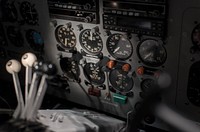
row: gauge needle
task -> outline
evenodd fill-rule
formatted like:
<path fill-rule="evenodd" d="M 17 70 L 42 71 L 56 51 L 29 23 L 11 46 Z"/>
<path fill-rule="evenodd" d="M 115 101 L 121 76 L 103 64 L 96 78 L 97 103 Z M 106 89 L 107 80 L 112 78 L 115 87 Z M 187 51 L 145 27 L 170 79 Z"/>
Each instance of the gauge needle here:
<path fill-rule="evenodd" d="M 67 45 L 67 38 L 65 38 L 65 45 Z"/>
<path fill-rule="evenodd" d="M 121 47 L 117 47 L 113 52 L 114 53 L 116 53 L 120 48 Z"/>
<path fill-rule="evenodd" d="M 153 53 L 151 52 L 149 53 L 146 55 L 145 55 L 144 59 L 146 59 L 153 55 Z"/>

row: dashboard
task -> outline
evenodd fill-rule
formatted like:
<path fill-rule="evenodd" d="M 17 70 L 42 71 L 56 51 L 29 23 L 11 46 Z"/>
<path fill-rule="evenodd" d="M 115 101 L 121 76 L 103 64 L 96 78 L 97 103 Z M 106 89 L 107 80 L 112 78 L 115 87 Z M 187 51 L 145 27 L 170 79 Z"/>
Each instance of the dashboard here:
<path fill-rule="evenodd" d="M 11 58 L 20 59 L 20 56 L 28 51 L 36 54 L 39 58 L 53 62 L 58 68 L 58 75 L 64 82 L 68 83 L 70 90 L 59 91 L 59 89 L 52 89 L 46 92 L 64 99 L 124 118 L 126 118 L 129 111 L 135 111 L 145 97 L 148 90 L 153 84 L 153 79 L 158 71 L 169 73 L 172 79 L 171 86 L 161 98 L 163 102 L 189 116 L 192 121 L 200 122 L 200 116 L 199 112 L 200 102 L 200 90 L 199 86 L 200 70 L 200 54 L 200 4 L 198 0 L 129 0 L 86 0 L 82 1 L 74 0 L 33 0 L 1 0 L 0 27 L 0 71 L 2 80 L 11 80 L 5 69 L 5 63 Z M 162 121 L 151 115 L 146 115 L 144 121 L 145 124 L 164 129 L 166 128 Z"/>

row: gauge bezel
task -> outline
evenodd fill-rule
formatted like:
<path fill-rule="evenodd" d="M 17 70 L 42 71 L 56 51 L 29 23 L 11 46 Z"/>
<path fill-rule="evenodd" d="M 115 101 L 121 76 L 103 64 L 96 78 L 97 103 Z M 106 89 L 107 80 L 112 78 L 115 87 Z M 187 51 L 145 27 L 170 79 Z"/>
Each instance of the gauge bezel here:
<path fill-rule="evenodd" d="M 142 63 L 148 66 L 153 67 L 157 67 L 161 66 L 166 62 L 167 58 L 167 51 L 165 47 L 164 46 L 163 41 L 155 40 L 157 39 L 147 38 L 149 39 L 145 39 L 141 41 L 140 41 L 137 47 L 137 53 L 138 57 Z M 155 64 L 148 62 L 147 62 L 144 60 L 143 59 L 141 56 L 139 52 L 140 48 L 140 47 L 143 43 L 144 42 L 149 40 L 151 40 L 155 41 L 160 45 L 161 45 L 165 52 L 165 56 L 164 60 L 161 60 L 163 61 L 157 64 Z"/>
<path fill-rule="evenodd" d="M 104 72 L 102 71 L 100 66 L 99 65 L 99 69 L 101 73 L 101 75 L 104 75 L 100 77 L 102 78 L 101 79 L 98 83 L 98 81 L 93 81 L 89 76 L 87 72 L 88 68 L 89 70 L 88 66 L 91 64 L 95 65 L 95 63 L 86 63 L 83 68 L 83 72 L 86 79 L 91 83 L 95 85 L 99 85 L 98 86 L 103 84 L 104 83 L 106 78 L 104 77 L 106 76 Z"/>
<path fill-rule="evenodd" d="M 82 37 L 85 32 L 90 31 L 92 30 L 90 29 L 86 29 L 82 31 L 79 36 L 79 41 L 81 46 L 84 50 L 86 53 L 93 55 L 98 55 L 102 52 L 103 48 L 103 41 L 101 36 L 99 35 L 101 34 L 98 34 L 101 41 L 102 47 L 101 45 L 101 49 L 97 52 L 92 52 L 87 49 L 83 44 L 82 41 Z"/>
<path fill-rule="evenodd" d="M 73 30 L 70 28 L 64 25 L 60 25 L 56 27 L 55 32 L 55 36 L 56 40 L 61 47 L 68 50 L 74 49 L 75 45 L 76 47 L 77 40 L 76 36 Z M 64 27 L 66 29 L 68 29 L 72 32 L 74 37 L 75 37 L 75 44 L 71 47 L 67 46 L 63 43 L 61 41 L 59 37 L 58 36 L 58 32 L 59 32 L 61 28 L 63 28 Z"/>
<path fill-rule="evenodd" d="M 134 86 L 134 81 L 132 77 L 128 77 L 127 73 L 124 74 L 122 73 L 124 72 L 120 69 L 112 69 L 109 74 L 109 81 L 111 85 L 113 88 L 114 89 L 119 92 L 125 94 L 130 93 L 132 90 Z M 120 88 L 115 87 L 113 83 L 113 77 L 114 77 L 112 73 L 114 72 L 120 72 L 118 73 L 125 75 L 126 74 L 126 76 L 131 80 L 129 81 L 132 81 L 127 83 L 131 86 L 128 87 L 131 87 L 127 89 L 129 90 L 124 91 L 126 90 L 120 90 Z"/>
<path fill-rule="evenodd" d="M 133 50 L 133 46 L 130 40 L 126 38 L 126 40 L 130 43 L 131 47 L 131 52 L 128 56 L 124 58 L 120 58 L 115 55 L 115 53 L 111 52 L 109 48 L 109 46 L 108 46 L 110 41 L 109 41 L 113 36 L 118 35 L 122 35 L 123 37 L 123 34 L 117 33 L 111 35 L 107 38 L 106 45 L 107 50 L 112 57 L 116 59 L 122 60 L 126 60 L 130 58 L 132 56 L 134 48 Z"/>

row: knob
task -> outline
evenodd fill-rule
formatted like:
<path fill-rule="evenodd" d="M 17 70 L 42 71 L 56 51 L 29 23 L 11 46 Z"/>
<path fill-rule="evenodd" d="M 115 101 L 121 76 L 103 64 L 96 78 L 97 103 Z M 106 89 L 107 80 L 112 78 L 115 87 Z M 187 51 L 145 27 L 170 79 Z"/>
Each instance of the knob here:
<path fill-rule="evenodd" d="M 70 22 L 66 24 L 68 28 L 71 28 L 72 27 L 72 23 Z"/>
<path fill-rule="evenodd" d="M 90 3 L 87 3 L 84 5 L 84 9 L 87 10 L 91 9 L 92 7 Z"/>

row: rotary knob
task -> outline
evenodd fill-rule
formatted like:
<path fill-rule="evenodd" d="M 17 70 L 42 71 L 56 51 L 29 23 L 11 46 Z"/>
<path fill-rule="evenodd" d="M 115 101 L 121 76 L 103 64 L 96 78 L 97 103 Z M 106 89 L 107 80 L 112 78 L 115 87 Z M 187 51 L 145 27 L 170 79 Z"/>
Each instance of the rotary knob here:
<path fill-rule="evenodd" d="M 91 14 L 90 16 L 86 16 L 85 20 L 83 20 L 87 23 L 89 23 L 93 21 L 93 16 Z"/>

